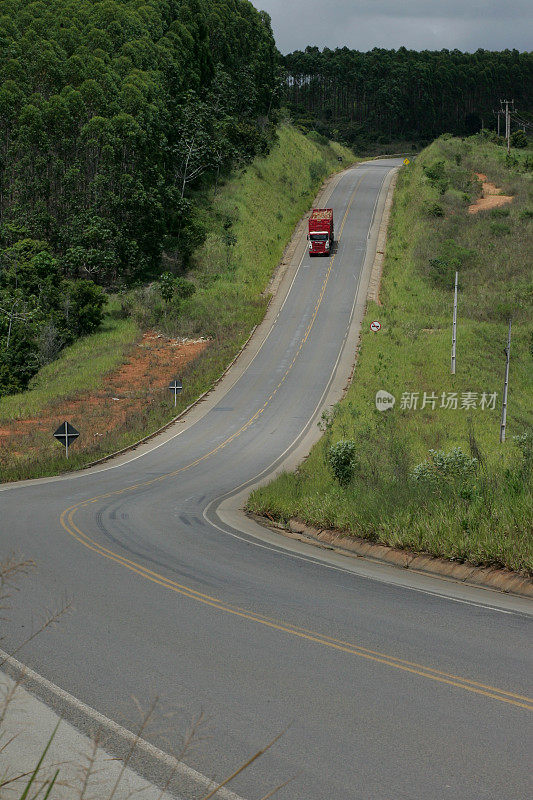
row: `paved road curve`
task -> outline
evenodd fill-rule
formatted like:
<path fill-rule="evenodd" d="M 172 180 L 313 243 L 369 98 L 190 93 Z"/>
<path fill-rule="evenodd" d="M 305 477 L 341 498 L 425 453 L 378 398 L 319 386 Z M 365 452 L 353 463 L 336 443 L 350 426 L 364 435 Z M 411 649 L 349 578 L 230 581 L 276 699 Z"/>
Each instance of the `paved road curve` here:
<path fill-rule="evenodd" d="M 132 696 L 146 702 L 157 693 L 164 707 L 179 710 L 173 722 L 161 715 L 145 738 L 167 751 L 177 747 L 187 719 L 203 708 L 208 717 L 209 740 L 184 758 L 203 774 L 223 776 L 287 725 L 289 730 L 262 760 L 231 785 L 243 798 L 260 798 L 275 784 L 297 776 L 278 796 L 295 800 L 491 798 L 524 798 L 529 795 L 527 726 L 533 706 L 527 648 L 530 619 L 527 602 L 411 575 L 320 553 L 266 534 L 238 533 L 217 516 L 217 500 L 254 479 L 298 442 L 329 390 L 339 357 L 345 370 L 351 356 L 342 347 L 354 318 L 354 300 L 360 284 L 370 229 L 380 190 L 396 161 L 366 163 L 346 172 L 337 183 L 328 204 L 334 208 L 339 244 L 331 259 L 309 259 L 302 241 L 285 279 L 293 282 L 285 302 L 272 305 L 265 343 L 251 348 L 219 394 L 196 410 L 186 423 L 120 466 L 61 479 L 3 488 L 0 494 L 2 550 L 18 550 L 38 562 L 38 576 L 17 602 L 3 647 L 13 645 L 27 630 L 31 609 L 51 606 L 64 592 L 74 600 L 74 613 L 26 648 L 22 657 L 30 667 L 111 719 L 133 726 Z M 71 708 L 63 708 L 67 716 L 82 727 L 85 719 Z M 156 765 L 145 761 L 139 767 L 157 776 Z"/>

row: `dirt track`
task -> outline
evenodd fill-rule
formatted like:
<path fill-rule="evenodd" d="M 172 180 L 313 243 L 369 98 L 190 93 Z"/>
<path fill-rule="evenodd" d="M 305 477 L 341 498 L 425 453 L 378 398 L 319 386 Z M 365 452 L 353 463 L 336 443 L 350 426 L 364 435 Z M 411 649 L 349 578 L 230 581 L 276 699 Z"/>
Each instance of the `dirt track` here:
<path fill-rule="evenodd" d="M 469 214 L 475 214 L 480 211 L 500 207 L 512 202 L 513 197 L 501 194 L 501 190 L 492 183 L 487 180 L 487 176 L 482 173 L 476 173 L 476 177 L 482 182 L 482 197 L 468 207 Z"/>
<path fill-rule="evenodd" d="M 70 399 L 62 399 L 48 405 L 38 416 L 1 424 L 0 430 L 0 462 L 8 456 L 13 457 L 39 449 L 39 434 L 50 434 L 65 418 L 85 433 L 76 444 L 76 450 L 90 448 L 97 437 L 126 426 L 131 416 L 143 412 L 184 366 L 196 358 L 208 346 L 208 341 L 172 339 L 150 330 L 135 344 L 122 365 L 116 370 L 104 377 L 98 390 L 79 394 Z"/>

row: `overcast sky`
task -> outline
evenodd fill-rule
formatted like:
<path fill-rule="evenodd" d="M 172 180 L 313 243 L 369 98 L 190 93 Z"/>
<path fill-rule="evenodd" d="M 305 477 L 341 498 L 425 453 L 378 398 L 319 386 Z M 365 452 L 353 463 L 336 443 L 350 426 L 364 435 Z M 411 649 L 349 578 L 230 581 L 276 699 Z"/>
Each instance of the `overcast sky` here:
<path fill-rule="evenodd" d="M 284 53 L 303 48 L 309 44 L 332 48 L 343 46 L 363 51 L 378 47 L 397 49 L 403 45 L 409 49 L 458 49 L 472 52 L 479 48 L 498 50 L 515 48 L 522 51 L 533 49 L 533 2 L 529 0 L 252 0 L 254 6 L 270 13 L 278 48 Z"/>

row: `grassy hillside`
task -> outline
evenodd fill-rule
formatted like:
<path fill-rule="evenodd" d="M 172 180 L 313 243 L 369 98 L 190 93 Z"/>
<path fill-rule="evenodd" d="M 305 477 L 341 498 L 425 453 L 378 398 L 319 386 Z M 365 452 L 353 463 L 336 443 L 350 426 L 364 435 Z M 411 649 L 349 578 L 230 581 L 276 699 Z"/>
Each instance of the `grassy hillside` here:
<path fill-rule="evenodd" d="M 63 348 L 98 328 L 106 291 L 132 286 L 159 277 L 163 253 L 172 248 L 177 265 L 186 266 L 197 241 L 193 220 L 198 212 L 196 191 L 202 182 L 208 183 L 269 150 L 280 115 L 279 58 L 269 20 L 247 0 L 70 0 L 2 0 L 0 7 L 0 391 L 0 396 L 25 389 L 39 367 L 55 358 Z"/>
<path fill-rule="evenodd" d="M 250 167 L 236 174 L 213 195 L 213 189 L 198 197 L 198 221 L 206 234 L 205 243 L 193 254 L 193 267 L 187 277 L 197 290 L 189 299 L 164 301 L 158 282 L 112 300 L 102 330 L 66 349 L 57 360 L 40 371 L 33 379 L 29 391 L 0 399 L 0 428 L 14 420 L 41 413 L 54 399 L 75 397 L 77 393 L 98 387 L 104 375 L 119 366 L 144 329 L 154 326 L 169 333 L 190 337 L 205 336 L 212 340 L 204 354 L 186 368 L 183 376 L 184 390 L 178 400 L 178 413 L 212 385 L 264 315 L 269 298 L 263 293 L 297 222 L 309 207 L 324 177 L 348 165 L 354 158 L 350 151 L 333 143 L 324 144 L 322 137 L 305 136 L 290 126 L 280 126 L 277 142 L 268 156 L 257 158 Z M 112 430 L 104 437 L 84 439 L 83 432 L 66 462 L 58 445 L 50 438 L 44 437 L 41 449 L 25 452 L 24 441 L 17 441 L 17 449 L 0 449 L 0 477 L 3 481 L 52 474 L 68 468 L 74 469 L 137 440 L 171 419 L 176 413 L 167 391 L 155 395 L 146 413 L 129 420 L 127 426 Z"/>
<path fill-rule="evenodd" d="M 70 397 L 78 391 L 85 391 L 97 388 L 102 376 L 114 369 L 121 363 L 125 354 L 140 333 L 134 320 L 121 318 L 118 314 L 119 302 L 114 298 L 108 302 L 103 322 L 99 331 L 92 335 L 84 337 L 65 349 L 59 358 L 43 367 L 31 381 L 28 390 L 17 394 L 0 397 L 0 421 L 21 419 L 38 414 L 51 401 Z"/>
<path fill-rule="evenodd" d="M 356 159 L 350 151 L 313 133 L 305 136 L 292 126 L 284 125 L 279 128 L 277 143 L 266 158 L 256 158 L 252 166 L 230 180 L 214 198 L 210 187 L 196 219 L 196 225 L 206 232 L 205 242 L 193 255 L 193 267 L 187 277 L 195 286 L 195 293 L 187 299 L 174 298 L 169 304 L 163 301 L 157 283 L 133 292 L 126 303 L 128 309 L 143 326 L 156 324 L 172 335 L 208 335 L 229 352 L 234 352 L 233 334 L 242 341 L 263 316 L 268 300 L 262 294 L 298 220 L 309 208 L 323 178 L 330 173 L 343 168 Z"/>
<path fill-rule="evenodd" d="M 442 136 L 401 173 L 394 201 L 381 294 L 382 305 L 370 304 L 363 326 L 362 347 L 353 381 L 346 397 L 323 422 L 325 434 L 297 474 L 285 474 L 250 497 L 249 509 L 285 520 L 296 516 L 314 525 L 341 529 L 374 541 L 479 564 L 503 565 L 518 570 L 533 571 L 533 509 L 531 475 L 533 456 L 531 396 L 533 371 L 532 286 L 530 248 L 533 211 L 531 201 L 531 153 L 517 151 L 507 160 L 503 149 L 476 137 L 462 141 Z M 481 184 L 474 173 L 481 172 L 514 200 L 508 205 L 469 215 L 468 206 L 481 194 Z M 506 443 L 499 445 L 499 435 L 508 317 L 513 317 L 507 433 Z M 460 277 L 456 376 L 450 374 L 451 323 L 455 269 Z M 384 412 L 376 410 L 375 395 L 381 389 L 396 396 L 395 407 Z M 380 319 L 383 329 L 376 335 L 368 329 L 371 319 Z M 450 393 L 457 393 L 456 408 Z M 467 408 L 474 397 L 476 408 Z"/>

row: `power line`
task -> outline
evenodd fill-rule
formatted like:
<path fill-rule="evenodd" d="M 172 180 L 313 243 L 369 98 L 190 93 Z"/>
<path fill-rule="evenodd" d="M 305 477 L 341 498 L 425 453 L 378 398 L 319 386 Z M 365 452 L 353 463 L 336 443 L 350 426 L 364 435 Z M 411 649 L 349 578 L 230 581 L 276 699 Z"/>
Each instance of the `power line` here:
<path fill-rule="evenodd" d="M 515 112 L 513 116 L 514 118 L 519 124 L 525 126 L 523 127 L 533 128 L 533 123 L 530 122 L 519 117 L 516 112 Z"/>

